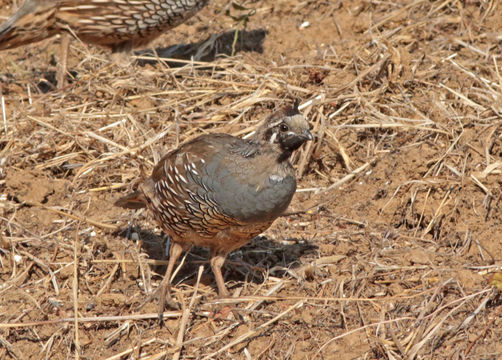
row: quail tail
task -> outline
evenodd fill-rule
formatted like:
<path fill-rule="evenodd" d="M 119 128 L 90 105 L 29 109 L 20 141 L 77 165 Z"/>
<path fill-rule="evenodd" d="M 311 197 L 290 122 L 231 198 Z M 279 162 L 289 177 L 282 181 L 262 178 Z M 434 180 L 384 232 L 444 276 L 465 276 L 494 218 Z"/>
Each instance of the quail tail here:
<path fill-rule="evenodd" d="M 119 199 L 114 203 L 114 205 L 119 207 L 131 209 L 138 209 L 146 207 L 146 201 L 144 196 L 140 191 L 136 191 Z"/>
<path fill-rule="evenodd" d="M 50 2 L 47 2 L 48 5 L 40 6 L 35 2 L 27 0 L 16 13 L 0 26 L 0 50 L 10 49 L 34 42 L 42 40 L 52 35 L 51 27 L 54 22 L 54 11 L 51 7 Z"/>

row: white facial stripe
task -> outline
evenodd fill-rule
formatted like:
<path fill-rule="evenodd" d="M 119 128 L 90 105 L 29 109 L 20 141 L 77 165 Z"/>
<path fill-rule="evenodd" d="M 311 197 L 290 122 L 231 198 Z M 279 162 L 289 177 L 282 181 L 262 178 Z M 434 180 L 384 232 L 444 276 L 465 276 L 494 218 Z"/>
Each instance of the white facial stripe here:
<path fill-rule="evenodd" d="M 271 137 L 270 136 L 270 141 L 269 141 L 271 144 L 274 143 L 277 136 L 277 133 L 273 133 Z"/>

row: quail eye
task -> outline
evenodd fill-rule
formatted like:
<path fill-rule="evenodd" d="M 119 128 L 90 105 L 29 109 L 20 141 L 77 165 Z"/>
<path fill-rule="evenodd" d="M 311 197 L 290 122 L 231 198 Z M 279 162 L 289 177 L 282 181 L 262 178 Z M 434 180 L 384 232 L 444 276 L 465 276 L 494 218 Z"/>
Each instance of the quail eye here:
<path fill-rule="evenodd" d="M 283 132 L 285 132 L 289 130 L 289 128 L 286 124 L 282 123 L 280 126 L 280 130 Z"/>

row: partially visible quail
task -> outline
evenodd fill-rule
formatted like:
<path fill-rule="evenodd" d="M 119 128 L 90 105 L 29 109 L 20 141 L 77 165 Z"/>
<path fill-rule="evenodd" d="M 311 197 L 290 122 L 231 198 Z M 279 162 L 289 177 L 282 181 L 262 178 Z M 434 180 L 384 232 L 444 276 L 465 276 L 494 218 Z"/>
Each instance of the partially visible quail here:
<path fill-rule="evenodd" d="M 170 296 L 170 280 L 175 263 L 182 251 L 194 245 L 210 248 L 210 262 L 216 281 L 220 296 L 229 296 L 222 277 L 221 268 L 228 254 L 242 246 L 268 228 L 287 208 L 296 190 L 295 172 L 289 160 L 291 154 L 306 141 L 312 139 L 307 120 L 300 114 L 296 102 L 293 107 L 288 107 L 276 112 L 267 118 L 252 137 L 245 140 L 226 134 L 202 135 L 165 155 L 154 168 L 152 175 L 139 186 L 139 190 L 118 200 L 115 205 L 127 208 L 137 209 L 146 206 L 151 212 L 155 220 L 172 239 L 167 269 L 160 287 L 160 312 L 162 314 L 166 300 L 171 306 L 175 303 Z"/>
<path fill-rule="evenodd" d="M 59 33 L 70 31 L 85 42 L 110 48 L 113 52 L 128 50 L 136 47 L 143 46 L 164 32 L 182 23 L 197 12 L 207 4 L 208 0 L 26 0 L 15 14 L 0 26 L 0 50 L 8 49 L 45 39 Z"/>

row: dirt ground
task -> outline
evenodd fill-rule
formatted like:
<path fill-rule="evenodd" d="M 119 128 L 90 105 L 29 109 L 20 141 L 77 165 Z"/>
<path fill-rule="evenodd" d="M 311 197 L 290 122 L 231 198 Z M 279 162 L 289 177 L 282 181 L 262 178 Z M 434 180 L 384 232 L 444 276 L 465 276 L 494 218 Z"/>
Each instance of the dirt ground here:
<path fill-rule="evenodd" d="M 502 5 L 497 1 L 315 1 L 281 0 L 244 1 L 249 10 L 233 8 L 227 0 L 215 0 L 188 22 L 156 40 L 133 59 L 118 59 L 102 49 L 71 40 L 66 87 L 58 91 L 54 78 L 59 56 L 60 37 L 2 52 L 0 59 L 0 129 L 0 359 L 419 359 L 502 359 L 502 300 L 496 279 L 502 271 Z M 163 154 L 185 140 L 204 133 L 219 132 L 244 135 L 275 108 L 298 97 L 317 137 L 293 159 L 298 170 L 298 191 L 286 216 L 279 218 L 267 232 L 228 257 L 223 273 L 233 298 L 218 300 L 205 249 L 192 249 L 172 284 L 183 309 L 166 312 L 165 327 L 158 326 L 156 298 L 138 307 L 158 285 L 165 269 L 165 239 L 146 211 L 133 212 L 114 207 L 112 202 L 135 187 Z M 0 21 L 14 12 L 11 0 L 0 0 Z M 236 18 L 249 15 L 246 27 L 228 15 L 227 10 Z M 231 52 L 236 28 L 241 36 Z M 199 266 L 205 268 L 197 284 Z M 173 59 L 160 60 L 154 53 Z"/>

